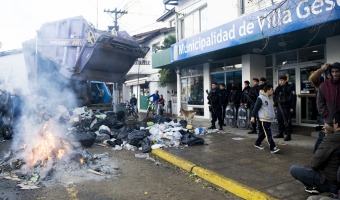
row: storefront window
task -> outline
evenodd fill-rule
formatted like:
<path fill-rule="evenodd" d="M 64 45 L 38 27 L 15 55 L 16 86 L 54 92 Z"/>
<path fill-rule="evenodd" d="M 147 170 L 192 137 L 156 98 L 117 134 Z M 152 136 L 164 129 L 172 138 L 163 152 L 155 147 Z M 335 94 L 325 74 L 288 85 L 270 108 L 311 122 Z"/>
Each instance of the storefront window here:
<path fill-rule="evenodd" d="M 197 77 L 192 77 L 188 78 L 188 104 L 193 105 L 203 105 L 204 99 L 203 78 L 203 76 L 199 76 Z"/>
<path fill-rule="evenodd" d="M 181 92 L 181 101 L 187 101 L 187 85 L 188 85 L 187 83 L 188 79 L 186 78 L 182 78 L 181 81 L 181 87 L 182 85 Z"/>
<path fill-rule="evenodd" d="M 217 73 L 211 74 L 211 80 L 212 82 L 216 82 L 218 84 L 224 83 L 226 84 L 226 88 L 230 90 L 232 85 L 232 83 L 236 83 L 239 88 L 241 89 L 242 87 L 242 71 L 238 70 L 240 71 L 235 71 L 227 72 Z"/>
<path fill-rule="evenodd" d="M 318 112 L 316 108 L 316 106 L 315 89 L 313 85 L 309 80 L 310 75 L 320 67 L 313 66 L 309 67 L 303 68 L 300 69 L 301 89 L 301 94 L 297 94 L 301 99 L 301 123 L 317 124 L 317 118 Z"/>
<path fill-rule="evenodd" d="M 265 56 L 265 66 L 268 67 L 273 66 L 273 55 L 269 55 Z"/>

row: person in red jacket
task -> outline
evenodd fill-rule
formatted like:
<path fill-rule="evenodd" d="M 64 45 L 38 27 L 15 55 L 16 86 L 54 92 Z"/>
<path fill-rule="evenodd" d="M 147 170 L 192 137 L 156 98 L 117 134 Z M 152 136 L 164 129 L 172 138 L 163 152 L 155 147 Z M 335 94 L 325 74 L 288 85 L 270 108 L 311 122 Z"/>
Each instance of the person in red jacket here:
<path fill-rule="evenodd" d="M 320 85 L 319 90 L 317 96 L 317 105 L 318 111 L 323 118 L 324 118 L 324 122 L 331 126 L 332 126 L 333 122 L 333 117 L 336 112 L 340 112 L 340 63 L 336 62 L 328 66 L 328 68 L 331 76 L 331 78 L 326 80 Z"/>

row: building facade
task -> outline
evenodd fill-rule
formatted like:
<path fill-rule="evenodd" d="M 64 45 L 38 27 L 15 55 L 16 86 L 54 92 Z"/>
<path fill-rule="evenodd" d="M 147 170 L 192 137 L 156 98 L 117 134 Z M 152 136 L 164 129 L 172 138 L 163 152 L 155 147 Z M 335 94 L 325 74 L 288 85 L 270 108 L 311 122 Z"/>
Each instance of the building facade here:
<path fill-rule="evenodd" d="M 243 0 L 233 1 L 173 0 L 163 2 L 174 6 L 176 11 L 176 27 L 177 43 L 167 50 L 170 56 L 166 56 L 164 52 L 154 54 L 152 58 L 152 64 L 154 68 L 174 68 L 177 72 L 177 90 L 182 92 L 177 94 L 177 102 L 180 102 L 176 114 L 179 114 L 179 107 L 196 110 L 197 117 L 210 118 L 207 102 L 207 95 L 205 91 L 210 89 L 211 82 L 225 83 L 230 88 L 232 83 L 237 83 L 240 88 L 244 87 L 243 82 L 255 78 L 265 77 L 275 88 L 278 84 L 278 76 L 286 75 L 290 84 L 295 84 L 297 99 L 297 104 L 293 119 L 295 125 L 314 126 L 317 122 L 317 117 L 315 93 L 313 86 L 308 80 L 309 75 L 319 68 L 322 62 L 332 63 L 340 60 L 336 57 L 340 52 L 337 47 L 340 42 L 339 20 L 340 16 L 340 2 L 333 0 L 283 0 L 279 1 L 271 0 L 257 0 L 249 1 Z"/>

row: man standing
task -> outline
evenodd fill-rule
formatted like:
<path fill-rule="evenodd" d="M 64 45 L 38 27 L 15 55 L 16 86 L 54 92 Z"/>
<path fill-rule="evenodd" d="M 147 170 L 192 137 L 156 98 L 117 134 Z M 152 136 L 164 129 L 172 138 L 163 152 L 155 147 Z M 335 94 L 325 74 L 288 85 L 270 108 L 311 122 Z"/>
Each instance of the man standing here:
<path fill-rule="evenodd" d="M 222 97 L 220 92 L 218 88 L 217 87 L 217 83 L 215 82 L 213 82 L 211 86 L 211 90 L 208 95 L 208 104 L 210 104 L 210 111 L 212 115 L 211 125 L 212 126 L 207 129 L 216 129 L 216 128 L 215 124 L 217 120 L 218 118 L 219 130 L 223 130 L 222 111 L 221 106 L 222 108 Z"/>
<path fill-rule="evenodd" d="M 320 86 L 317 97 L 317 104 L 318 110 L 321 115 L 324 119 L 325 123 L 331 126 L 332 126 L 332 117 L 333 117 L 335 113 L 340 111 L 340 63 L 336 62 L 331 65 L 327 64 L 330 66 L 328 68 L 330 71 L 331 78 L 324 81 Z"/>
<path fill-rule="evenodd" d="M 267 83 L 266 78 L 265 77 L 261 77 L 259 81 L 259 89 L 262 90 L 263 88 Z"/>
<path fill-rule="evenodd" d="M 264 149 L 264 148 L 261 144 L 264 139 L 266 138 L 269 144 L 271 153 L 273 154 L 278 152 L 281 149 L 278 149 L 272 137 L 271 130 L 271 124 L 275 118 L 275 113 L 273 105 L 273 101 L 272 97 L 273 91 L 273 86 L 268 84 L 266 84 L 263 88 L 263 90 L 257 99 L 253 110 L 251 116 L 251 122 L 255 124 L 255 119 L 257 115 L 259 118 L 259 122 L 261 125 L 261 129 L 260 127 L 258 137 L 257 139 L 254 146 L 259 149 Z"/>
<path fill-rule="evenodd" d="M 227 89 L 226 90 L 225 85 L 226 84 L 222 83 L 220 85 L 220 90 L 222 101 L 222 116 L 223 126 L 226 126 L 225 121 L 226 108 L 228 103 L 228 99 L 229 93 Z"/>
<path fill-rule="evenodd" d="M 257 78 L 253 78 L 253 85 L 250 91 L 249 96 L 252 101 L 250 105 L 250 113 L 251 113 L 254 107 L 256 100 L 259 95 L 259 90 L 260 92 L 259 85 L 259 79 Z M 249 134 L 257 134 L 256 129 L 257 123 L 257 119 L 259 118 L 255 117 L 254 120 L 255 120 L 254 123 L 251 123 L 252 129 L 253 130 L 247 133 Z"/>
<path fill-rule="evenodd" d="M 245 86 L 242 91 L 242 94 L 240 103 L 245 105 L 248 108 L 250 105 L 252 101 L 250 98 L 250 92 L 251 90 L 250 83 L 247 79 L 246 81 L 244 81 Z"/>
<path fill-rule="evenodd" d="M 273 138 L 283 138 L 285 142 L 291 140 L 291 133 L 292 129 L 291 118 L 291 114 L 294 110 L 296 105 L 296 99 L 295 90 L 292 86 L 287 83 L 287 77 L 285 76 L 280 76 L 279 79 L 279 86 L 275 89 L 274 98 L 274 105 L 277 109 L 277 117 L 279 128 L 279 133 Z M 286 137 L 284 138 L 284 133 L 285 132 L 286 133 Z"/>
<path fill-rule="evenodd" d="M 308 168 L 300 166 L 295 165 L 291 166 L 290 171 L 291 175 L 296 179 L 303 183 L 306 192 L 313 194 L 317 194 L 321 192 L 329 192 L 334 194 L 338 194 L 339 187 L 337 180 L 337 173 L 339 166 L 340 139 L 340 112 L 336 112 L 334 116 L 333 126 L 335 132 L 329 132 L 325 128 L 326 135 L 318 146 L 316 151 L 313 156 L 311 164 L 312 168 Z"/>

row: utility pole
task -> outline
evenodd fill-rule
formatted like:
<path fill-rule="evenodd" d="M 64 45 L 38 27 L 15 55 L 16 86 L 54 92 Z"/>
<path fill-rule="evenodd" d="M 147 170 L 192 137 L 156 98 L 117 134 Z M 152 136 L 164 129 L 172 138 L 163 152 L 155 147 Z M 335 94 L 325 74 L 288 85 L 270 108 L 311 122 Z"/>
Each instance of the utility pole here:
<path fill-rule="evenodd" d="M 120 31 L 119 30 L 118 21 L 117 21 L 122 15 L 127 14 L 127 11 L 117 10 L 117 8 L 113 9 L 115 10 L 104 10 L 104 12 L 106 12 L 110 14 L 113 14 L 114 12 L 114 17 L 112 16 L 110 16 L 114 18 L 114 25 L 113 27 L 116 32 Z"/>

